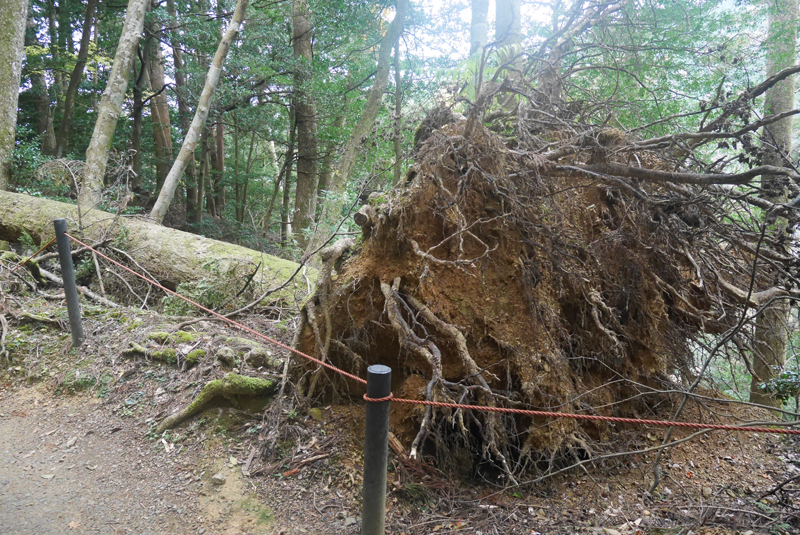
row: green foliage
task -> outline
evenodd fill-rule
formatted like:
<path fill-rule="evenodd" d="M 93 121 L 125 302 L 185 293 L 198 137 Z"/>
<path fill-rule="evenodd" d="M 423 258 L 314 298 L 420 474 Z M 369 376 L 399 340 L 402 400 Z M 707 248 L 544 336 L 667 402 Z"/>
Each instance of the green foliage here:
<path fill-rule="evenodd" d="M 22 233 L 18 239 L 18 242 L 25 248 L 31 249 L 35 247 L 35 243 L 30 235 L 26 231 L 22 231 Z"/>
<path fill-rule="evenodd" d="M 57 390 L 58 391 L 72 395 L 89 390 L 97 384 L 99 378 L 83 370 L 76 370 L 68 374 Z"/>
<path fill-rule="evenodd" d="M 779 375 L 768 382 L 760 384 L 766 392 L 774 394 L 776 398 L 784 402 L 792 399 L 796 399 L 800 393 L 800 371 L 794 370 L 785 370 L 781 373 L 778 369 Z"/>
<path fill-rule="evenodd" d="M 199 281 L 188 283 L 181 283 L 177 289 L 177 293 L 190 299 L 209 309 L 213 309 L 222 304 L 227 294 L 226 290 L 228 286 L 227 281 L 208 279 L 203 279 Z M 162 301 L 163 312 L 168 315 L 178 316 L 193 315 L 199 313 L 197 307 L 181 299 L 171 295 L 167 295 Z"/>

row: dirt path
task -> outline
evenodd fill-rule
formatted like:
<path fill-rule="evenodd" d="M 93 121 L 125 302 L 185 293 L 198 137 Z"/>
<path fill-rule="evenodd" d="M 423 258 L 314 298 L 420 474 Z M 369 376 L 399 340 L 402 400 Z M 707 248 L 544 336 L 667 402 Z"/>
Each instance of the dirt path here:
<path fill-rule="evenodd" d="M 0 486 L 0 530 L 9 533 L 64 533 L 70 531 L 81 533 L 201 533 L 203 529 L 196 498 L 199 484 L 188 461 L 182 462 L 166 458 L 148 445 L 137 444 L 124 425 L 116 425 L 105 417 L 98 403 L 77 403 L 71 398 L 50 400 L 37 389 L 20 389 L 4 393 L 0 401 Z"/>
<path fill-rule="evenodd" d="M 343 507 L 329 507 L 326 515 L 312 514 L 302 498 L 309 493 L 303 486 L 280 480 L 245 480 L 223 446 L 206 438 L 169 451 L 161 441 L 147 440 L 137 422 L 116 416 L 98 398 L 74 397 L 53 397 L 44 387 L 18 388 L 0 392 L 0 534 L 122 533 L 143 534 L 216 534 L 343 533 L 356 532 L 353 525 L 343 526 L 350 513 L 336 515 Z M 212 484 L 211 477 L 217 473 L 223 474 L 227 480 L 220 486 Z"/>

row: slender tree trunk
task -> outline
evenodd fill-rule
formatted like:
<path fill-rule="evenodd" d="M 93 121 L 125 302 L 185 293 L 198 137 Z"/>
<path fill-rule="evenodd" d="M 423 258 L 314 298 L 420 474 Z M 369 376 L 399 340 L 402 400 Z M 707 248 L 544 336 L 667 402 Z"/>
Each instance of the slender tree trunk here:
<path fill-rule="evenodd" d="M 750 401 L 771 406 L 779 406 L 781 402 L 760 386 L 772 379 L 784 367 L 789 331 L 789 306 L 786 301 L 778 300 L 769 304 L 756 320 L 755 341 L 755 354 L 753 360 L 753 376 L 751 382 Z M 769 0 L 767 51 L 767 77 L 772 76 L 781 70 L 794 64 L 796 57 L 796 38 L 798 18 L 798 0 Z M 792 144 L 793 117 L 789 117 L 765 127 L 762 133 L 762 164 L 791 168 L 790 156 Z M 780 114 L 794 109 L 794 77 L 789 77 L 769 89 L 765 95 L 764 115 Z M 787 188 L 789 179 L 786 175 L 761 176 L 762 196 L 773 203 L 784 203 L 787 199 Z M 772 229 L 776 241 L 780 241 L 787 229 L 783 221 Z M 768 275 L 771 284 L 774 276 Z"/>
<path fill-rule="evenodd" d="M 488 25 L 487 21 L 489 8 L 489 0 L 472 0 L 471 5 L 470 45 L 470 56 L 482 52 L 488 41 Z"/>
<path fill-rule="evenodd" d="M 4 58 L 0 64 L 0 190 L 7 190 L 11 179 L 12 155 L 15 143 L 15 134 L 21 71 L 21 66 L 28 9 L 27 0 L 1 0 L 0 5 L 0 57 Z"/>
<path fill-rule="evenodd" d="M 61 51 L 64 51 L 67 55 L 72 54 L 73 50 L 72 29 L 70 19 L 69 0 L 59 0 L 58 21 L 58 45 Z"/>
<path fill-rule="evenodd" d="M 209 128 L 209 136 L 207 144 L 207 156 L 209 163 L 209 168 L 205 178 L 205 187 L 206 211 L 213 217 L 217 216 L 215 192 L 217 169 L 218 165 L 217 160 L 217 149 L 218 147 L 216 137 L 216 123 Z"/>
<path fill-rule="evenodd" d="M 170 42 L 173 54 L 174 73 L 176 93 L 178 105 L 178 111 L 179 123 L 185 139 L 191 127 L 191 118 L 187 98 L 186 78 L 185 78 L 181 46 L 178 34 L 174 27 L 177 23 L 177 15 L 174 0 L 167 0 L 167 9 L 173 25 L 170 29 Z M 198 217 L 196 211 L 202 211 L 202 206 L 198 204 L 198 192 L 196 171 L 195 154 L 193 149 L 187 156 L 187 161 L 185 170 L 186 178 L 186 194 L 187 222 L 193 222 Z"/>
<path fill-rule="evenodd" d="M 28 57 L 31 83 L 31 89 L 34 99 L 37 118 L 37 133 L 40 137 L 41 143 L 41 154 L 46 155 L 53 155 L 55 148 L 55 138 L 52 126 L 52 112 L 50 104 L 50 98 L 46 79 L 44 62 L 40 61 L 35 64 L 31 64 L 31 58 Z M 25 40 L 25 47 L 42 47 L 37 34 L 38 27 L 31 11 L 29 11 Z"/>
<path fill-rule="evenodd" d="M 402 169 L 403 154 L 402 145 L 402 130 L 401 126 L 402 116 L 402 74 L 400 68 L 400 35 L 398 35 L 395 44 L 394 62 L 395 80 L 395 107 L 393 148 L 395 153 L 395 160 L 393 184 L 397 185 L 400 181 Z"/>
<path fill-rule="evenodd" d="M 395 17 L 381 41 L 378 58 L 377 70 L 374 82 L 367 98 L 362 116 L 354 127 L 331 179 L 329 190 L 331 194 L 323 206 L 316 232 L 306 248 L 306 252 L 314 251 L 327 239 L 335 227 L 336 222 L 341 218 L 345 204 L 343 196 L 347 183 L 355 165 L 358 151 L 373 125 L 380 108 L 382 96 L 387 87 L 393 47 L 398 35 L 402 34 L 404 23 L 409 5 L 408 0 L 398 0 Z"/>
<path fill-rule="evenodd" d="M 207 183 L 211 168 L 210 161 L 209 149 L 211 133 L 209 128 L 204 128 L 201 141 L 200 172 L 198 177 L 197 194 L 197 203 L 194 215 L 193 223 L 199 224 L 202 220 L 205 192 L 205 184 Z"/>
<path fill-rule="evenodd" d="M 255 146 L 256 134 L 255 130 L 252 131 L 248 153 L 245 165 L 245 173 L 243 178 L 240 174 L 239 169 L 238 128 L 238 120 L 235 141 L 235 151 L 236 155 L 235 168 L 235 173 L 236 177 L 235 182 L 237 187 L 236 210 L 237 221 L 244 222 L 247 205 L 247 198 L 249 181 L 253 160 L 253 155 Z"/>
<path fill-rule="evenodd" d="M 240 216 L 242 185 L 240 184 L 239 151 L 239 137 L 238 120 L 237 115 L 234 110 L 234 129 L 233 133 L 234 147 L 234 170 L 233 175 L 234 191 L 235 207 L 234 205 L 235 218 L 237 222 L 241 222 Z"/>
<path fill-rule="evenodd" d="M 56 103 L 56 116 L 61 112 L 60 108 L 63 104 L 63 97 L 64 85 L 63 74 L 61 70 L 60 52 L 58 44 L 58 37 L 57 20 L 59 9 L 56 5 L 55 0 L 50 0 L 49 4 L 48 19 L 48 25 L 50 41 L 50 51 L 54 67 L 53 74 L 54 85 L 53 86 Z"/>
<path fill-rule="evenodd" d="M 275 170 L 275 176 L 273 188 L 273 192 L 270 199 L 263 222 L 263 233 L 268 235 L 271 224 L 271 220 L 279 188 L 281 187 L 283 175 L 283 168 L 279 167 L 274 141 L 270 141 L 270 150 L 273 162 L 273 166 Z M 283 163 L 288 165 L 288 160 Z"/>
<path fill-rule="evenodd" d="M 220 217 L 223 215 L 225 206 L 225 193 L 224 182 L 225 160 L 224 126 L 222 120 L 222 115 L 217 120 L 215 131 L 215 141 L 216 145 L 214 154 L 216 155 L 214 166 L 214 179 L 213 183 L 214 203 L 214 215 Z"/>
<path fill-rule="evenodd" d="M 282 247 L 286 247 L 291 236 L 292 230 L 289 212 L 290 204 L 291 177 L 294 160 L 296 132 L 296 121 L 293 106 L 290 111 L 290 118 L 289 139 L 284 167 L 283 189 L 281 213 L 281 243 Z"/>
<path fill-rule="evenodd" d="M 308 4 L 306 0 L 293 0 L 293 34 L 292 39 L 295 64 L 293 96 L 297 130 L 297 176 L 293 225 L 297 241 L 300 247 L 305 247 L 307 239 L 305 231 L 312 227 L 316 213 L 316 207 L 318 183 L 318 133 L 316 100 L 309 88 L 312 78 L 312 62 L 313 58 L 312 41 L 312 29 Z"/>
<path fill-rule="evenodd" d="M 141 165 L 141 140 L 143 116 L 143 93 L 142 88 L 144 83 L 145 69 L 145 65 L 143 62 L 137 76 L 135 67 L 136 63 L 134 60 L 134 73 L 135 81 L 133 85 L 133 100 L 132 119 L 131 148 L 133 152 L 131 166 L 134 175 L 130 185 L 131 190 L 138 197 L 142 196 L 141 186 L 142 182 L 141 178 L 142 174 Z"/>
<path fill-rule="evenodd" d="M 199 137 L 208 116 L 213 95 L 221 77 L 222 65 L 226 56 L 244 18 L 248 0 L 238 0 L 231 22 L 221 40 L 209 70 L 193 121 L 186 135 L 179 153 L 166 179 L 150 216 L 154 221 L 161 223 L 174 196 L 175 191 L 193 153 Z"/>
<path fill-rule="evenodd" d="M 125 21 L 110 75 L 98 109 L 98 115 L 92 137 L 86 153 L 86 163 L 82 187 L 77 200 L 82 207 L 92 207 L 100 204 L 109 149 L 113 140 L 114 132 L 120 115 L 135 54 L 143 30 L 144 16 L 150 4 L 149 0 L 129 0 Z"/>
<path fill-rule="evenodd" d="M 149 36 L 144 47 L 144 55 L 146 59 L 146 66 L 151 88 L 154 93 L 150 100 L 151 120 L 153 126 L 154 146 L 156 158 L 156 189 L 160 190 L 172 164 L 172 155 L 173 149 L 169 108 L 167 97 L 164 64 L 160 43 L 155 37 L 161 32 L 157 24 L 149 24 L 148 31 Z"/>
<path fill-rule="evenodd" d="M 329 186 L 334 170 L 338 153 L 336 139 L 332 137 L 326 146 L 319 171 L 318 198 L 318 205 L 322 206 L 326 197 Z M 346 102 L 342 102 L 342 108 L 332 123 L 333 128 L 337 130 L 344 127 L 346 116 L 346 109 L 345 111 Z"/>
<path fill-rule="evenodd" d="M 71 74 L 64 101 L 64 110 L 56 142 L 55 156 L 59 158 L 63 156 L 67 149 L 74 111 L 75 101 L 87 61 L 95 10 L 97 4 L 97 0 L 88 0 L 83 25 L 79 51 L 76 63 Z"/>
<path fill-rule="evenodd" d="M 267 208 L 263 222 L 263 233 L 268 235 L 271 224 L 271 219 L 273 212 L 278 192 L 281 186 L 283 173 L 279 171 L 275 176 L 273 187 L 273 194 L 271 195 L 270 202 Z"/>

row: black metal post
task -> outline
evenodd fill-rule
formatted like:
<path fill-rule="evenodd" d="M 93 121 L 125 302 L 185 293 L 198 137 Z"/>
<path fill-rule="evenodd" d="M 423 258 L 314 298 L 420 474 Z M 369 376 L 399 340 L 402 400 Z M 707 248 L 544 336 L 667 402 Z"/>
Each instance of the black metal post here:
<path fill-rule="evenodd" d="M 362 535 L 384 535 L 385 527 L 385 512 L 390 401 L 383 402 L 368 402 L 366 406 L 365 443 L 363 489 Z M 367 381 L 367 397 L 375 399 L 387 397 L 391 394 L 391 369 L 383 365 L 373 365 L 368 368 Z"/>
<path fill-rule="evenodd" d="M 54 226 L 62 276 L 64 285 L 64 289 L 73 343 L 73 347 L 77 347 L 81 345 L 84 337 L 82 326 L 80 308 L 71 254 L 71 246 L 69 238 L 66 236 L 67 228 L 67 223 L 65 219 L 54 219 Z"/>

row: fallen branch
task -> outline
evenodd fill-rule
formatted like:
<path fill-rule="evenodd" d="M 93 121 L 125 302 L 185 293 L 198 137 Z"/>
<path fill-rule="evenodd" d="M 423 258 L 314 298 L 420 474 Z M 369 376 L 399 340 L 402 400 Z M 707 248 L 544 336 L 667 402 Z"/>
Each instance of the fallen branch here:
<path fill-rule="evenodd" d="M 121 308 L 121 306 L 116 303 L 93 292 L 82 286 L 77 286 L 77 291 L 93 301 L 110 308 Z M 43 277 L 63 287 L 64 286 L 63 279 L 39 267 L 39 270 Z"/>

